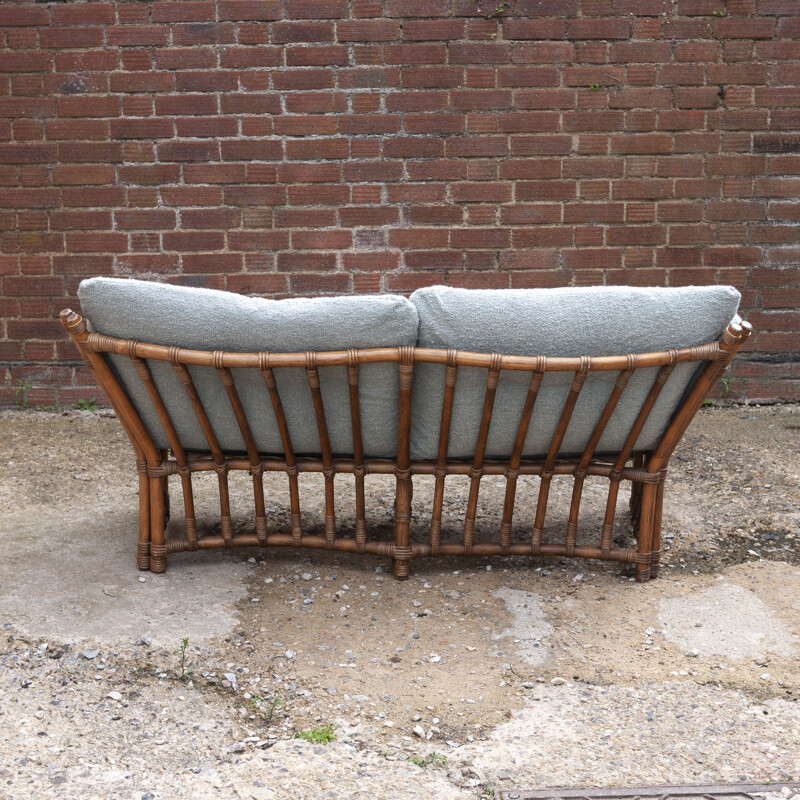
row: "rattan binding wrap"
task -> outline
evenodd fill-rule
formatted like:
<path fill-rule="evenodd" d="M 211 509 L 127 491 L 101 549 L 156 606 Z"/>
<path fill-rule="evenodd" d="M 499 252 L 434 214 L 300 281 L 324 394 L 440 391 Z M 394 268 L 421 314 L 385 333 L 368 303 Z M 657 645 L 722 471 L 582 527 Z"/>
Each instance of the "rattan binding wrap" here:
<path fill-rule="evenodd" d="M 294 546 L 378 554 L 392 558 L 395 577 L 407 578 L 411 558 L 442 555 L 530 555 L 593 558 L 635 564 L 637 581 L 645 581 L 659 573 L 660 533 L 665 480 L 670 456 L 707 395 L 752 330 L 748 323 L 730 324 L 719 341 L 679 350 L 605 357 L 554 358 L 513 356 L 408 347 L 297 353 L 241 353 L 201 351 L 155 345 L 90 333 L 82 316 L 65 309 L 60 320 L 111 403 L 134 448 L 139 479 L 139 540 L 136 560 L 140 569 L 165 570 L 167 554 L 183 551 L 238 546 Z M 361 364 L 397 363 L 399 391 L 397 453 L 395 460 L 364 458 L 358 388 Z M 446 365 L 438 454 L 435 461 L 410 461 L 411 409 L 414 367 L 418 363 Z M 459 367 L 482 367 L 488 370 L 481 418 L 472 462 L 449 459 L 447 449 Z M 320 442 L 319 458 L 296 458 L 275 378 L 275 369 L 305 368 Z M 501 370 L 529 371 L 530 380 L 512 451 L 506 460 L 484 459 L 499 377 Z M 576 459 L 559 459 L 559 450 L 588 373 L 594 371 L 618 371 L 617 380 L 582 454 Z M 284 448 L 282 458 L 259 453 L 231 370 L 259 370 L 267 389 Z M 208 445 L 208 455 L 187 455 L 147 365 L 148 359 L 170 363 L 181 382 Z M 522 449 L 536 410 L 536 401 L 545 372 L 573 372 L 573 379 L 545 458 L 538 460 L 522 460 Z M 332 453 L 318 370 L 326 365 L 347 367 L 353 440 L 353 458 L 336 458 Z M 658 367 L 658 374 L 614 462 L 594 458 L 594 450 L 635 370 Z M 663 388 L 677 363 L 704 362 L 701 372 L 653 451 L 636 453 L 634 446 Z M 223 452 L 188 369 L 192 365 L 212 367 L 218 374 L 240 431 L 246 456 Z M 363 480 L 369 474 L 394 474 L 396 481 L 394 542 L 369 540 Z M 103 354 L 110 353 L 130 358 L 165 431 L 171 451 L 159 451 Z M 474 532 L 481 480 L 484 475 L 504 475 L 507 484 L 497 542 L 475 542 Z M 598 475 L 609 480 L 606 512 L 596 545 L 577 544 L 578 520 L 585 477 Z M 198 536 L 192 489 L 192 473 L 213 470 L 218 474 L 221 535 Z M 298 472 L 321 472 L 325 483 L 325 536 L 302 533 Z M 460 543 L 441 542 L 442 509 L 447 475 L 469 476 L 469 494 Z M 232 470 L 247 471 L 252 476 L 255 511 L 255 532 L 233 535 L 227 475 Z M 263 471 L 285 472 L 289 482 L 291 534 L 270 533 L 265 507 Z M 551 481 L 554 475 L 573 476 L 573 489 L 564 543 L 550 543 L 543 540 Z M 517 481 L 520 475 L 538 475 L 541 483 L 529 542 L 511 542 Z M 433 503 L 427 543 L 410 542 L 412 484 L 414 475 L 435 475 Z M 338 473 L 354 474 L 356 523 L 354 538 L 337 535 L 334 507 L 334 476 Z M 631 482 L 631 513 L 638 542 L 636 549 L 613 546 L 614 515 L 621 481 Z M 168 508 L 167 478 L 179 474 L 184 499 L 185 529 L 183 537 L 164 540 Z"/>

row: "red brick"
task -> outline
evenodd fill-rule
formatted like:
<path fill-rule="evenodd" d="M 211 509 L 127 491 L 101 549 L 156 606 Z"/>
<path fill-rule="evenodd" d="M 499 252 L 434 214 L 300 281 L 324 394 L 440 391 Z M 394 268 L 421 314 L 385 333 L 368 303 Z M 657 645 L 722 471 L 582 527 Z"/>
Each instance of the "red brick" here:
<path fill-rule="evenodd" d="M 348 21 L 338 22 L 336 27 L 338 40 L 344 42 L 349 41 L 364 42 L 387 41 L 395 40 L 400 38 L 400 29 L 398 21 L 388 20 Z"/>
<path fill-rule="evenodd" d="M 215 10 L 214 3 L 207 0 L 172 0 L 168 2 L 153 2 L 151 10 L 151 17 L 154 22 L 199 22 L 213 20 L 215 16 Z"/>
<path fill-rule="evenodd" d="M 23 4 L 6 4 L 0 7 L 0 26 L 6 27 L 19 26 L 37 26 L 50 24 L 49 9 L 33 3 L 25 3 Z"/>
<path fill-rule="evenodd" d="M 245 20 L 275 20 L 281 18 L 281 10 L 279 0 L 218 0 L 219 19 L 240 21 Z"/>
<path fill-rule="evenodd" d="M 335 269 L 336 261 L 335 253 L 324 253 L 304 252 L 300 253 L 292 252 L 283 252 L 278 254 L 277 259 L 277 267 L 279 271 L 286 272 L 304 271 L 319 272 L 331 271 Z"/>
<path fill-rule="evenodd" d="M 599 39 L 603 40 L 624 39 L 628 38 L 630 34 L 630 23 L 627 19 L 613 18 L 596 18 L 594 19 L 572 19 L 567 21 L 567 37 L 571 39 Z"/>
<path fill-rule="evenodd" d="M 732 38 L 759 39 L 771 39 L 775 33 L 776 25 L 775 19 L 769 18 L 749 18 L 725 17 L 714 21 L 714 36 L 721 39 Z"/>
<path fill-rule="evenodd" d="M 332 230 L 296 231 L 291 232 L 291 246 L 293 250 L 333 250 L 350 248 L 352 244 L 352 232 L 345 230 Z"/>
<path fill-rule="evenodd" d="M 403 39 L 411 41 L 433 40 L 437 41 L 456 40 L 463 38 L 465 25 L 463 20 L 455 19 L 426 19 L 422 20 L 409 20 L 403 22 Z"/>

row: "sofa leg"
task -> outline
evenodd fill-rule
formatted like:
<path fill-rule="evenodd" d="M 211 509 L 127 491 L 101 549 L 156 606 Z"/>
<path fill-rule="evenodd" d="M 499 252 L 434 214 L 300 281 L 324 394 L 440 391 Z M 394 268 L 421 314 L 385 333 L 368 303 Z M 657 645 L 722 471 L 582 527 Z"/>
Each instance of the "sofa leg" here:
<path fill-rule="evenodd" d="M 651 564 L 650 577 L 654 578 L 658 577 L 660 570 L 661 548 L 661 535 L 664 487 L 664 480 L 657 487 L 653 529 L 653 536 L 651 552 Z"/>
<path fill-rule="evenodd" d="M 150 568 L 152 572 L 160 573 L 166 571 L 166 551 L 164 535 L 165 526 L 164 522 L 165 516 L 164 501 L 165 495 L 164 488 L 165 478 L 150 478 L 151 531 L 150 554 Z"/>
<path fill-rule="evenodd" d="M 636 574 L 636 581 L 645 582 L 649 580 L 651 576 L 652 549 L 653 541 L 655 516 L 658 494 L 656 484 L 645 484 L 642 490 L 640 520 L 638 534 L 638 540 Z"/>
<path fill-rule="evenodd" d="M 405 559 L 393 559 L 393 573 L 396 579 L 401 580 L 408 580 L 410 573 L 410 568 L 409 561 Z"/>
<path fill-rule="evenodd" d="M 146 464 L 142 463 L 138 465 L 139 469 L 139 536 L 137 548 L 137 566 L 139 570 L 150 570 L 150 485 L 146 470 Z"/>

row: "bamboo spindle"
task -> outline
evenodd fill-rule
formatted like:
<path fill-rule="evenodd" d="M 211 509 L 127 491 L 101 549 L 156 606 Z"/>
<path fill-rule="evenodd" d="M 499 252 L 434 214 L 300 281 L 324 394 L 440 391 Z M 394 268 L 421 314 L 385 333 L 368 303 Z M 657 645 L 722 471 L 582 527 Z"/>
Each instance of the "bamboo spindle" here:
<path fill-rule="evenodd" d="M 217 474 L 220 504 L 220 517 L 222 537 L 228 548 L 232 543 L 232 527 L 228 479 L 228 464 L 221 450 L 218 440 L 196 388 L 188 368 L 179 360 L 180 348 L 174 347 L 170 361 L 185 390 L 209 447 L 213 458 L 214 468 Z"/>
<path fill-rule="evenodd" d="M 146 390 L 164 430 L 166 436 L 178 465 L 178 472 L 180 477 L 184 501 L 185 529 L 186 538 L 189 544 L 189 550 L 197 550 L 197 530 L 191 474 L 186 454 L 165 404 L 156 386 L 147 362 L 137 357 L 133 352 L 135 348 L 131 348 L 130 358 Z"/>
<path fill-rule="evenodd" d="M 290 500 L 290 516 L 292 535 L 294 545 L 300 547 L 302 539 L 301 520 L 299 498 L 298 469 L 286 418 L 273 370 L 270 365 L 270 355 L 266 353 L 259 353 L 259 368 L 264 382 L 268 391 L 278 427 L 284 453 L 285 465 L 284 470 L 288 476 Z"/>
<path fill-rule="evenodd" d="M 483 407 L 472 464 L 469 474 L 470 478 L 470 484 L 468 500 L 463 529 L 463 536 L 464 552 L 468 555 L 472 553 L 474 542 L 474 532 L 480 484 L 486 445 L 490 428 L 497 385 L 499 381 L 500 365 L 500 354 L 494 354 L 487 377 Z"/>
<path fill-rule="evenodd" d="M 536 370 L 532 372 L 511 456 L 506 471 L 506 486 L 500 531 L 500 545 L 502 554 L 510 553 L 513 515 L 516 495 L 516 490 L 523 448 L 529 430 L 530 422 L 543 378 L 546 361 L 546 357 L 541 357 L 541 365 Z"/>
<path fill-rule="evenodd" d="M 316 364 L 317 354 L 311 351 L 306 351 L 306 373 L 309 387 L 311 391 L 321 449 L 325 484 L 325 535 L 328 546 L 332 548 L 336 537 L 334 482 L 335 471 L 324 406 L 321 393 L 319 374 Z"/>
<path fill-rule="evenodd" d="M 454 394 L 457 381 L 458 368 L 456 364 L 457 356 L 457 350 L 447 350 L 447 363 L 445 371 L 445 384 L 442 407 L 435 477 L 434 495 L 429 537 L 429 541 L 432 555 L 438 555 L 441 542 L 441 523 L 446 474 L 447 474 L 447 458 Z"/>
<path fill-rule="evenodd" d="M 674 357 L 670 363 L 661 367 L 658 371 L 647 396 L 640 409 L 623 446 L 615 461 L 610 478 L 605 515 L 601 531 L 601 558 L 608 558 L 605 554 L 610 552 L 612 542 L 614 521 L 620 481 L 622 480 L 622 469 L 627 462 L 639 436 L 664 386 L 675 367 L 676 361 Z M 643 497 L 647 490 L 646 485 L 643 490 Z M 670 351 L 671 355 L 676 352 Z"/>
<path fill-rule="evenodd" d="M 542 544 L 545 517 L 553 471 L 561 443 L 566 433 L 572 414 L 591 365 L 591 358 L 584 356 L 581 360 L 581 367 L 575 374 L 569 391 L 555 432 L 550 445 L 540 477 L 540 487 L 532 535 L 532 550 L 534 554 L 539 554 Z"/>
<path fill-rule="evenodd" d="M 367 538 L 365 502 L 365 479 L 366 469 L 364 461 L 359 392 L 359 359 L 357 350 L 351 348 L 348 369 L 349 398 L 352 432 L 354 469 L 356 522 L 355 529 L 355 537 L 359 554 L 365 552 Z"/>
<path fill-rule="evenodd" d="M 409 561 L 414 553 L 409 545 L 412 489 L 410 462 L 410 441 L 412 390 L 414 363 L 414 346 L 400 346 L 398 352 L 398 441 L 396 467 L 395 542 L 393 557 L 393 573 L 400 581 L 409 578 Z"/>
<path fill-rule="evenodd" d="M 236 419 L 249 460 L 254 492 L 256 534 L 260 545 L 265 547 L 267 536 L 266 514 L 263 481 L 263 468 L 256 443 L 253 435 L 230 369 L 222 366 L 221 353 L 216 370 L 225 389 L 232 410 Z"/>
<path fill-rule="evenodd" d="M 583 452 L 580 460 L 573 473 L 574 477 L 573 490 L 568 520 L 566 528 L 566 548 L 568 556 L 573 556 L 577 539 L 577 529 L 581 497 L 588 466 L 601 437 L 636 366 L 636 355 L 629 355 L 629 368 L 619 374 L 611 393 Z"/>

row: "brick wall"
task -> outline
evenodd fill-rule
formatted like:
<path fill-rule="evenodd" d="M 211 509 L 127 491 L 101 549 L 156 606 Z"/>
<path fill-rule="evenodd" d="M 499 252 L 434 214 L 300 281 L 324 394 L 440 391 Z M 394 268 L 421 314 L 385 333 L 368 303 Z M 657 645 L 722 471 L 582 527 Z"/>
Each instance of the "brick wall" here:
<path fill-rule="evenodd" d="M 359 0 L 179 0 L 172 2 L 10 3 L 0 6 L 3 37 L 0 55 L 0 404 L 12 404 L 23 383 L 28 404 L 69 403 L 96 393 L 55 319 L 85 275 L 127 275 L 267 295 L 397 291 L 434 283 L 476 287 L 521 287 L 608 283 L 660 285 L 725 282 L 742 289 L 746 314 L 758 330 L 749 354 L 738 362 L 729 397 L 800 398 L 800 23 L 799 0 L 508 0 Z"/>

